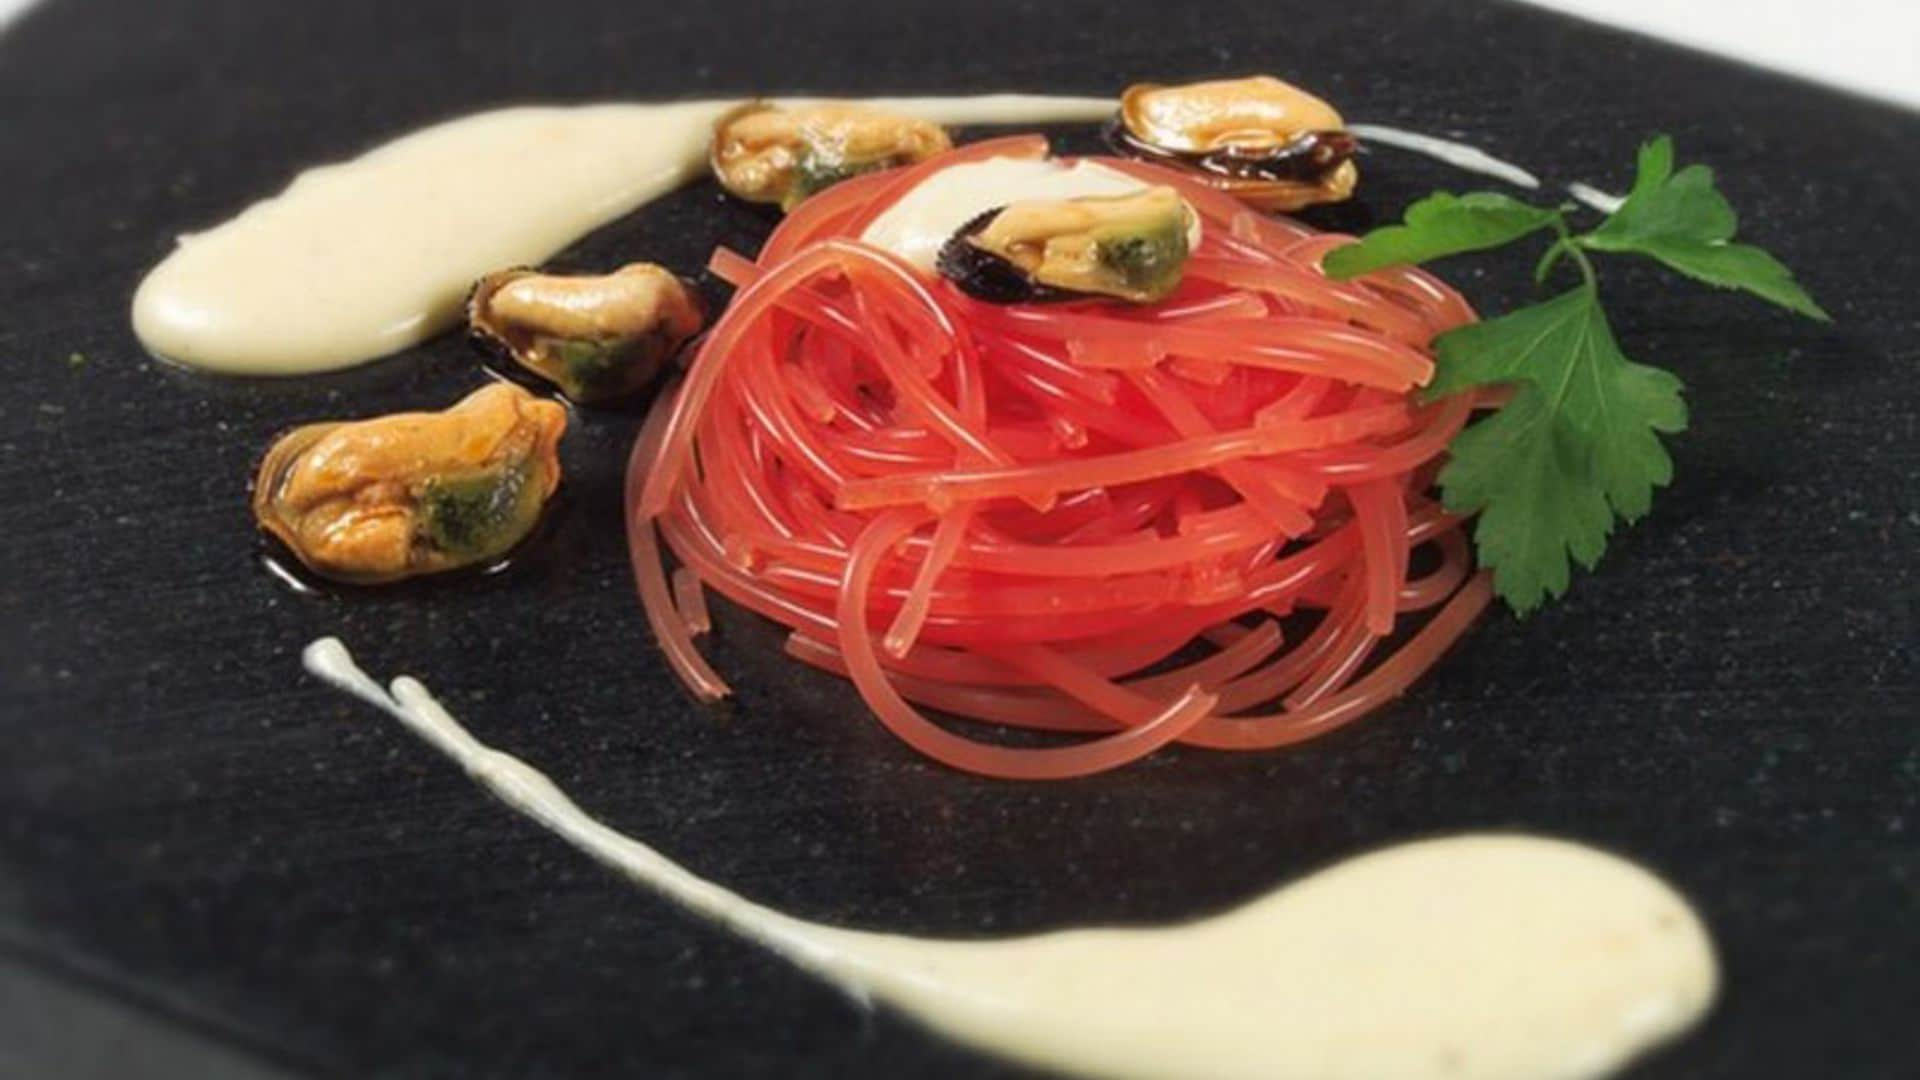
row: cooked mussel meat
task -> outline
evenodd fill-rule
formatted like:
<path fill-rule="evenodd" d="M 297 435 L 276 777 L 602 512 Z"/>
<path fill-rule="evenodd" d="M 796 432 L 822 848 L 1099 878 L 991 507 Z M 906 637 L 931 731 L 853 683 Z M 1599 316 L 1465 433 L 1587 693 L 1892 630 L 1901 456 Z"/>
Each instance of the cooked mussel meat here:
<path fill-rule="evenodd" d="M 604 276 L 558 275 L 519 269 L 490 274 L 475 285 L 468 304 L 469 329 L 475 342 L 559 387 L 569 398 L 581 402 L 601 401 L 631 393 L 650 384 L 665 364 L 703 326 L 703 312 L 697 296 L 680 278 L 655 264 L 632 263 Z"/>
<path fill-rule="evenodd" d="M 730 111 L 716 123 L 710 158 L 712 170 L 724 189 L 746 201 L 777 204 L 788 212 L 812 194 L 854 175 L 917 162 L 952 148 L 946 130 L 931 122 L 853 103 L 822 103 L 786 108 L 758 100 Z"/>
<path fill-rule="evenodd" d="M 1130 194 L 1014 202 L 980 215 L 956 232 L 941 249 L 938 270 L 973 297 L 998 303 L 1108 297 L 1136 303 L 1152 303 L 1171 293 L 1180 282 L 1196 215 L 1172 187 L 1155 185 Z"/>
<path fill-rule="evenodd" d="M 284 434 L 268 450 L 255 478 L 251 505 L 260 528 L 277 538 L 308 568 L 323 577 L 356 584 L 375 584 L 493 562 L 507 553 L 531 531 L 562 476 L 556 448 L 566 425 L 565 408 L 510 384 L 495 382 L 438 413 L 400 413 L 359 421 L 308 424 Z"/>
<path fill-rule="evenodd" d="M 1171 86 L 1140 83 L 1124 91 L 1119 112 L 1108 128 L 1110 141 L 1123 153 L 1178 167 L 1260 209 L 1285 211 L 1349 198 L 1359 177 L 1353 157 L 1358 145 L 1331 104 L 1269 75 Z"/>

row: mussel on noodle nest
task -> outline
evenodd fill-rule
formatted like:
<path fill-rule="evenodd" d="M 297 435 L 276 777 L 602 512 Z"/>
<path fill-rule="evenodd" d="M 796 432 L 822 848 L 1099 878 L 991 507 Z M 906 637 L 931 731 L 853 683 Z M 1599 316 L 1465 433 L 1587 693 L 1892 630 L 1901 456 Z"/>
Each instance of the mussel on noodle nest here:
<path fill-rule="evenodd" d="M 1197 242 L 1198 217 L 1172 187 L 1153 186 L 1131 194 L 1020 201 L 988 211 L 963 226 L 941 250 L 938 265 L 942 273 L 975 298 L 1001 303 L 1100 298 L 1147 304 L 1161 300 L 1178 287 L 1190 248 Z"/>

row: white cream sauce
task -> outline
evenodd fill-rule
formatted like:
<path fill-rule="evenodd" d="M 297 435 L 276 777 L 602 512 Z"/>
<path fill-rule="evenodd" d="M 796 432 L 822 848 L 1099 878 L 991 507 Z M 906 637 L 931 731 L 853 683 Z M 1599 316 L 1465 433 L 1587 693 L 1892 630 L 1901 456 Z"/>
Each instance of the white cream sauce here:
<path fill-rule="evenodd" d="M 713 121 L 736 101 L 511 108 L 474 114 L 403 135 L 352 160 L 306 170 L 281 193 L 204 232 L 181 237 L 178 248 L 148 274 L 135 293 L 132 315 L 136 332 L 148 350 L 189 365 L 231 373 L 286 375 L 337 369 L 384 355 L 430 337 L 454 323 L 472 281 L 491 270 L 542 261 L 582 235 L 693 179 L 704 167 Z M 1019 124 L 1104 118 L 1114 110 L 1112 99 L 998 94 L 968 97 L 872 99 L 874 105 L 952 124 L 987 123 Z"/>
<path fill-rule="evenodd" d="M 1385 145 L 1420 153 L 1461 169 L 1487 175 L 1527 189 L 1538 189 L 1542 183 L 1534 174 L 1518 165 L 1494 156 L 1466 143 L 1382 125 L 1366 124 L 1351 124 L 1347 130 L 1365 142 Z"/>
<path fill-rule="evenodd" d="M 387 692 L 361 671 L 338 640 L 325 637 L 305 649 L 304 664 L 316 676 L 386 711 L 514 808 L 633 881 L 780 954 L 863 1000 L 879 1000 L 958 1040 L 1037 1066 L 1094 1077 L 1308 1077 L 1317 1079 L 1574 1078 L 1604 1075 L 1698 1022 L 1716 993 L 1717 965 L 1707 932 L 1682 897 L 1647 871 L 1612 855 L 1567 842 L 1513 835 L 1470 835 L 1406 844 L 1353 858 L 1217 916 L 1171 927 L 1072 930 L 1000 940 L 935 940 L 841 929 L 807 922 L 739 897 L 587 815 L 541 772 L 474 739 L 414 678 L 398 677 Z"/>
<path fill-rule="evenodd" d="M 135 331 L 149 351 L 193 366 L 238 374 L 291 375 L 349 367 L 424 340 L 456 322 L 471 282 L 494 269 L 541 262 L 574 240 L 693 179 L 703 169 L 713 121 L 737 100 L 703 100 L 673 103 L 517 107 L 473 114 L 403 135 L 349 161 L 308 169 L 282 191 L 205 232 L 180 236 L 177 248 L 145 277 L 135 293 L 132 314 Z M 1004 161 L 967 166 L 968 177 L 936 177 L 915 207 L 876 222 L 867 235 L 931 270 L 935 223 L 960 222 L 1006 200 L 1007 191 L 1040 177 L 1014 175 L 1024 164 Z M 964 97 L 876 98 L 870 104 L 952 124 L 1020 124 L 1105 118 L 1115 105 L 1107 98 L 996 94 Z M 1540 186 L 1532 173 L 1463 143 L 1379 125 L 1355 124 L 1349 129 L 1366 141 L 1408 149 L 1528 188 Z M 1098 166 L 1085 165 L 1044 180 L 1066 196 L 1137 191 L 1138 183 Z"/>
<path fill-rule="evenodd" d="M 1568 191 L 1575 200 L 1603 214 L 1611 214 L 1625 202 L 1625 197 L 1605 191 L 1576 180 L 1566 185 Z"/>
<path fill-rule="evenodd" d="M 947 167 L 924 179 L 874 220 L 860 236 L 863 242 L 890 251 L 927 272 L 933 274 L 939 250 L 956 231 L 982 213 L 1021 200 L 1126 195 L 1146 189 L 1147 185 L 1124 173 L 1093 162 L 1078 162 L 1069 167 L 1055 160 L 996 158 Z M 1189 249 L 1196 248 L 1202 238 L 1197 214 L 1189 230 Z"/>

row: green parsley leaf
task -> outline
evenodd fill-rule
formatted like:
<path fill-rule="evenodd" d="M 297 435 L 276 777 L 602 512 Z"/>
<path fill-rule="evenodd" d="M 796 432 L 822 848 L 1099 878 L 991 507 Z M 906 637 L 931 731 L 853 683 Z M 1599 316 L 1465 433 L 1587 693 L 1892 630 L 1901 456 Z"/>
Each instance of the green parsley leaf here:
<path fill-rule="evenodd" d="M 1462 327 L 1436 339 L 1439 362 L 1429 398 L 1480 385 L 1519 383 L 1516 398 L 1494 415 L 1463 430 L 1451 443 L 1451 459 L 1439 477 L 1448 510 L 1479 515 L 1474 537 L 1480 561 L 1494 570 L 1496 591 L 1521 615 L 1535 608 L 1548 596 L 1562 596 L 1571 579 L 1570 559 L 1591 570 L 1604 550 L 1616 516 L 1631 523 L 1650 508 L 1653 489 L 1669 483 L 1673 465 L 1657 435 L 1685 429 L 1686 415 L 1679 379 L 1663 370 L 1633 363 L 1619 349 L 1591 284 L 1500 318 Z"/>
<path fill-rule="evenodd" d="M 1578 268 L 1583 282 L 1571 291 L 1499 318 L 1457 329 L 1434 340 L 1438 369 L 1428 399 L 1478 386 L 1512 384 L 1516 393 L 1506 406 L 1455 435 L 1439 482 L 1449 510 L 1479 515 L 1474 534 L 1479 561 L 1494 571 L 1496 590 L 1521 615 L 1568 588 L 1574 562 L 1591 569 L 1602 554 L 1617 520 L 1634 521 L 1649 510 L 1654 489 L 1669 483 L 1673 467 L 1659 436 L 1685 429 L 1687 418 L 1679 380 L 1669 372 L 1631 362 L 1619 349 L 1598 299 L 1592 253 L 1646 255 L 1709 285 L 1741 289 L 1818 320 L 1828 318 L 1782 264 L 1757 248 L 1733 242 L 1738 218 L 1703 165 L 1675 170 L 1673 141 L 1662 135 L 1641 147 L 1633 190 L 1594 232 L 1573 236 L 1561 210 L 1537 208 L 1497 194 L 1435 194 L 1409 208 L 1403 224 L 1377 230 L 1323 260 L 1329 278 L 1350 278 L 1382 267 L 1496 247 L 1550 227 L 1557 237 L 1535 265 L 1536 281 L 1543 283 L 1564 258 Z"/>
<path fill-rule="evenodd" d="M 1404 224 L 1374 230 L 1356 244 L 1334 250 L 1322 260 L 1326 275 L 1338 280 L 1349 279 L 1383 267 L 1423 262 L 1444 256 L 1498 247 L 1552 225 L 1561 218 L 1559 210 L 1535 207 L 1498 193 L 1478 192 L 1457 196 L 1439 191 L 1413 204 L 1404 214 Z"/>
<path fill-rule="evenodd" d="M 1641 147 L 1635 182 L 1627 200 L 1594 231 L 1578 239 L 1581 246 L 1593 251 L 1645 254 L 1690 277 L 1718 287 L 1741 289 L 1811 318 L 1830 322 L 1830 317 L 1794 279 L 1786 267 L 1760 248 L 1731 242 L 1737 228 L 1737 215 L 1715 186 L 1712 169 L 1694 164 L 1675 172 L 1673 140 L 1663 134 Z"/>

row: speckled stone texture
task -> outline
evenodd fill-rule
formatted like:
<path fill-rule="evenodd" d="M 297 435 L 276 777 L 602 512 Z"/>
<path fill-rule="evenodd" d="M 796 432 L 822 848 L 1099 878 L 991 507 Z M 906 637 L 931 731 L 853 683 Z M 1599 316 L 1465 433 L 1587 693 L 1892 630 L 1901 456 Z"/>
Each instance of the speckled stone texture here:
<path fill-rule="evenodd" d="M 1887 1077 L 1920 1075 L 1911 1011 L 1920 994 L 1916 596 L 1920 118 L 1516 7 L 1417 3 L 785 4 L 339 0 L 306 4 L 53 1 L 0 41 L 0 352 L 11 376 L 0 409 L 0 955 L 151 1007 L 297 1071 L 331 1075 L 1000 1076 L 1008 1069 L 856 1008 L 783 964 L 641 895 L 496 806 L 402 732 L 300 675 L 297 650 L 316 634 L 339 633 L 376 673 L 420 673 L 480 735 L 537 763 L 609 820 L 746 894 L 824 921 L 964 935 L 1195 915 L 1378 843 L 1463 828 L 1524 828 L 1577 838 L 1643 859 L 1696 898 L 1724 951 L 1727 993 L 1703 1031 L 1644 1066 L 1644 1077 Z M 281 383 L 204 378 L 147 359 L 126 325 L 130 289 L 180 232 L 218 220 L 314 164 L 434 119 L 501 102 L 777 91 L 1113 90 L 1131 80 L 1259 70 L 1293 75 L 1361 119 L 1467 136 L 1552 178 L 1622 187 L 1641 137 L 1670 130 L 1686 158 L 1715 164 L 1751 238 L 1784 258 L 1838 319 L 1829 329 L 1632 264 L 1602 268 L 1625 348 L 1687 380 L 1694 429 L 1672 443 L 1679 479 L 1565 601 L 1526 621 L 1491 616 L 1406 700 L 1358 727 L 1293 751 L 1249 756 L 1172 752 L 1114 776 L 1041 787 L 984 782 L 924 763 L 869 721 L 851 689 L 785 661 L 770 628 L 722 605 L 714 655 L 742 692 L 724 709 L 694 707 L 654 655 L 629 584 L 616 500 L 633 416 L 583 416 L 567 442 L 567 501 L 546 545 L 511 573 L 479 581 L 319 599 L 295 596 L 260 571 L 243 493 L 255 456 L 275 431 L 301 420 L 449 403 L 483 378 L 453 337 L 351 372 Z M 693 272 L 716 241 L 751 246 L 766 224 L 700 184 L 585 240 L 559 261 L 582 267 L 642 256 Z M 1354 228 L 1433 187 L 1477 181 L 1385 149 L 1367 157 L 1362 201 L 1318 220 Z M 1524 296 L 1524 258 L 1451 264 L 1446 272 L 1489 311 Z"/>

